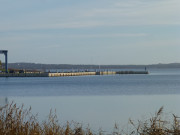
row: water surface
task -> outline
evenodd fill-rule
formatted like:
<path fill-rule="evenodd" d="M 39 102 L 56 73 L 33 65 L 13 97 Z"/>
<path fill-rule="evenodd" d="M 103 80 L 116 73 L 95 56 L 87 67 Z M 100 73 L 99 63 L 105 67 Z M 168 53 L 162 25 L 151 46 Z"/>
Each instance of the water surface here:
<path fill-rule="evenodd" d="M 18 104 L 24 103 L 26 107 L 32 106 L 33 113 L 39 113 L 39 120 L 44 120 L 47 116 L 51 108 L 56 110 L 59 120 L 63 123 L 68 120 L 69 121 L 73 120 L 79 122 L 84 123 L 85 125 L 89 124 L 93 129 L 97 129 L 101 127 L 105 130 L 109 130 L 113 128 L 115 122 L 125 127 L 129 118 L 136 119 L 134 120 L 150 118 L 161 106 L 164 106 L 166 113 L 174 113 L 180 116 L 180 110 L 179 106 L 180 100 L 180 69 L 151 69 L 149 75 L 122 75 L 88 76 L 60 77 L 54 77 L 50 78 L 46 77 L 34 78 L 0 78 L 0 95 L 1 99 L 5 99 L 6 96 L 9 102 L 14 101 Z M 0 100 L 0 102 L 4 102 Z"/>

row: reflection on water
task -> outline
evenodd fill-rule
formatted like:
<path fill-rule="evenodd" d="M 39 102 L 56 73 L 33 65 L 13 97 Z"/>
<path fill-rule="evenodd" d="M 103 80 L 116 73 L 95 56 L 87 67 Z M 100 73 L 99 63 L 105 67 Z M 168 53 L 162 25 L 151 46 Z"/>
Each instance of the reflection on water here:
<path fill-rule="evenodd" d="M 6 97 L 0 97 L 0 107 L 5 106 L 7 103 L 8 105 L 8 98 Z"/>

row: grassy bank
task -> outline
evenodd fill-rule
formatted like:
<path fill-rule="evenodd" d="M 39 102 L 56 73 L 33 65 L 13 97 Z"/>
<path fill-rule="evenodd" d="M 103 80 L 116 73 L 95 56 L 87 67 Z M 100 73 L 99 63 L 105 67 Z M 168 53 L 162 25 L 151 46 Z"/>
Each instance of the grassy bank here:
<path fill-rule="evenodd" d="M 0 135 L 92 135 L 97 134 L 101 135 L 103 134 L 107 134 L 106 132 L 100 131 L 97 133 L 92 132 L 92 130 L 88 127 L 84 128 L 81 124 L 74 122 L 70 122 L 72 123 L 67 122 L 67 124 L 62 126 L 58 121 L 56 114 L 53 114 L 51 110 L 47 120 L 41 123 L 37 120 L 37 116 L 32 114 L 31 112 L 31 108 L 27 109 L 23 109 L 23 104 L 21 107 L 17 107 L 15 103 L 11 103 L 11 104 L 5 106 L 1 108 L 0 109 Z M 109 134 L 116 135 L 180 135 L 180 124 L 178 118 L 180 117 L 178 117 L 173 114 L 172 113 L 173 119 L 168 121 L 162 117 L 163 109 L 164 108 L 160 108 L 158 112 L 151 118 L 147 120 L 133 122 L 132 120 L 128 121 L 130 122 L 130 128 L 126 131 L 122 129 L 122 130 L 115 124 L 113 132 Z"/>

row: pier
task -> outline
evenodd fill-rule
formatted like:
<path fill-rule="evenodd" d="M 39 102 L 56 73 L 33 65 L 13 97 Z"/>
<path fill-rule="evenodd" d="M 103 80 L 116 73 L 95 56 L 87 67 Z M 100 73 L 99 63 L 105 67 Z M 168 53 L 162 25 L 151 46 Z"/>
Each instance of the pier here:
<path fill-rule="evenodd" d="M 120 74 L 118 75 L 123 74 L 149 74 L 149 72 L 147 71 L 101 71 L 97 72 L 67 72 L 51 73 L 46 72 L 32 73 L 0 73 L 0 77 L 56 77 L 71 76 L 81 76 L 96 75 L 113 75 Z"/>
<path fill-rule="evenodd" d="M 34 70 L 26 70 L 12 69 L 8 69 L 8 50 L 0 50 L 0 54 L 4 54 L 5 56 L 5 73 L 4 71 L 0 71 L 0 77 L 55 77 L 72 76 L 80 76 L 97 75 L 111 75 L 120 74 L 118 75 L 123 74 L 148 74 L 148 72 L 145 66 L 145 71 L 93 71 L 95 72 L 86 70 L 81 72 L 77 71 L 79 72 L 74 71 L 76 72 L 71 71 L 73 72 L 58 72 L 54 73 L 50 72 L 42 72 Z M 100 70 L 100 67 L 99 68 Z"/>

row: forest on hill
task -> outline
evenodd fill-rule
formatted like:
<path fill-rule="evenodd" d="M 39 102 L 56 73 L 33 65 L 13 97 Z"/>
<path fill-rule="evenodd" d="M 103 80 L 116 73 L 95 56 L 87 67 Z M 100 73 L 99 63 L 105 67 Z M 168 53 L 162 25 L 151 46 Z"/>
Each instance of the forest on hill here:
<path fill-rule="evenodd" d="M 161 64 L 142 65 L 82 65 L 78 64 L 80 65 L 66 64 L 48 64 L 32 63 L 9 63 L 8 66 L 9 68 L 14 69 L 27 69 L 36 70 L 40 69 L 38 70 L 56 69 L 141 69 L 146 67 L 147 68 L 180 68 L 180 63 Z"/>

